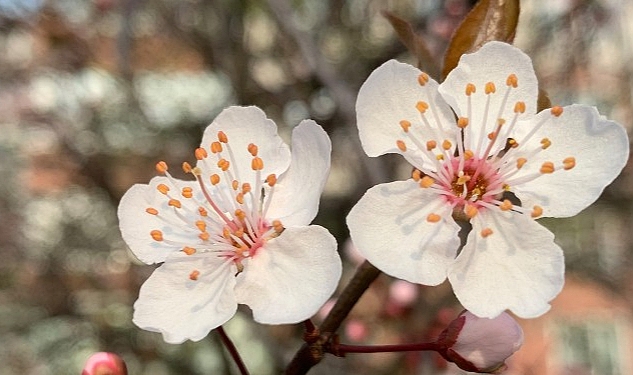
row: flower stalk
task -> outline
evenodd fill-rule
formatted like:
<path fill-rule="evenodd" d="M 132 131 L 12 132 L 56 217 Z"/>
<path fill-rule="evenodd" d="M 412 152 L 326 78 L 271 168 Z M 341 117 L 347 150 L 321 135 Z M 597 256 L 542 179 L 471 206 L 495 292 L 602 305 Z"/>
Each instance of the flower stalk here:
<path fill-rule="evenodd" d="M 239 370 L 241 375 L 249 375 L 249 372 L 238 351 L 234 344 L 230 338 L 226 333 L 222 326 L 220 326 L 215 329 L 220 337 L 222 343 L 225 347 L 229 353 Z"/>

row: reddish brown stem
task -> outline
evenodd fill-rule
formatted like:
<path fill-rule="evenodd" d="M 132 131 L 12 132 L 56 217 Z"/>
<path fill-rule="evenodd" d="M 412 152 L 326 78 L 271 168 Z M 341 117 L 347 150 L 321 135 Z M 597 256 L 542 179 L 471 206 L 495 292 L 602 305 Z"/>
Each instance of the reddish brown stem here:
<path fill-rule="evenodd" d="M 239 370 L 241 375 L 249 375 L 248 369 L 246 367 L 237 349 L 233 343 L 224 330 L 222 326 L 216 328 L 222 342 L 231 356 L 237 366 Z"/>
<path fill-rule="evenodd" d="M 355 345 L 347 345 L 343 344 L 333 345 L 331 352 L 335 355 L 340 356 L 344 356 L 349 353 L 370 353 L 393 352 L 418 351 L 436 351 L 441 348 L 437 342 L 432 342 L 428 343 L 399 344 L 393 345 L 375 345 L 371 346 Z"/>

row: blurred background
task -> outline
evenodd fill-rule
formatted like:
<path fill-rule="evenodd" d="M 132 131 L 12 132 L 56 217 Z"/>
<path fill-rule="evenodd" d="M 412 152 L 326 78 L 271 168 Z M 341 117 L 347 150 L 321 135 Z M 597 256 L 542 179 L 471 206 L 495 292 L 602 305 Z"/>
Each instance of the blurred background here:
<path fill-rule="evenodd" d="M 158 159 L 172 163 L 191 162 L 203 130 L 223 107 L 233 104 L 256 104 L 275 120 L 285 138 L 301 119 L 313 118 L 324 127 L 333 140 L 333 166 L 316 222 L 330 229 L 338 239 L 345 266 L 343 285 L 360 260 L 349 241 L 344 221 L 348 211 L 367 188 L 379 182 L 407 178 L 411 168 L 398 157 L 367 158 L 360 148 L 355 128 L 354 102 L 357 90 L 372 70 L 391 57 L 416 64 L 380 11 L 387 9 L 411 22 L 439 62 L 452 33 L 475 0 L 433 0 L 0 0 L 0 374 L 79 374 L 88 356 L 95 351 L 117 351 L 126 361 L 131 375 L 237 374 L 214 334 L 197 343 L 166 345 L 159 334 L 142 331 L 131 324 L 132 308 L 140 286 L 154 269 L 135 260 L 120 237 L 116 215 L 118 200 L 133 183 L 148 183 Z M 562 220 L 540 220 L 555 232 L 565 252 L 568 269 L 566 287 L 545 317 L 522 322 L 527 344 L 511 359 L 509 375 L 625 375 L 633 373 L 633 272 L 633 174 L 629 166 L 597 203 L 576 217 Z M 556 105 L 580 103 L 597 106 L 601 113 L 631 129 L 633 125 L 633 3 L 626 0 L 524 0 L 515 44 L 532 56 L 541 85 Z M 382 275 L 367 292 L 341 329 L 343 342 L 387 344 L 432 339 L 460 310 L 447 284 L 429 289 Z M 278 374 L 301 344 L 301 326 L 268 327 L 253 323 L 246 308 L 226 325 L 252 374 Z M 345 360 L 330 356 L 310 374 L 462 374 L 432 354 L 349 355 Z"/>

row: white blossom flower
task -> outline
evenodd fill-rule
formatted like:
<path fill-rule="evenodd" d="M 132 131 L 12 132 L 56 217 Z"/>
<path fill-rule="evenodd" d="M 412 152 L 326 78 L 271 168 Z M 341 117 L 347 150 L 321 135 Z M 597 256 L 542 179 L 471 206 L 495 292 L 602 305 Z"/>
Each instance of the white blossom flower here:
<path fill-rule="evenodd" d="M 323 227 L 308 224 L 314 219 L 330 165 L 331 144 L 324 130 L 312 120 L 304 120 L 293 130 L 292 153 L 278 135 L 276 126 L 258 107 L 231 107 L 224 110 L 204 132 L 201 147 L 195 150 L 196 167 L 183 163 L 183 170 L 193 175 L 196 180 L 186 181 L 173 178 L 164 162 L 157 163 L 157 170 L 164 175 L 152 179 L 148 185 L 138 184 L 130 188 L 122 198 L 118 212 L 123 238 L 137 257 L 145 263 L 162 263 L 142 286 L 139 297 L 134 306 L 134 323 L 146 330 L 161 332 L 166 342 L 177 343 L 205 338 L 209 331 L 223 324 L 235 314 L 238 304 L 249 305 L 256 321 L 267 324 L 295 323 L 311 317 L 331 295 L 336 287 L 341 273 L 341 263 L 333 236 Z"/>
<path fill-rule="evenodd" d="M 564 263 L 562 251 L 553 241 L 553 234 L 533 219 L 540 217 L 568 217 L 576 214 L 597 199 L 605 187 L 620 173 L 628 157 L 628 138 L 622 126 L 599 115 L 595 108 L 581 105 L 551 108 L 537 113 L 537 80 L 529 57 L 512 45 L 491 41 L 474 53 L 465 55 L 443 83 L 439 84 L 414 67 L 391 60 L 376 69 L 360 89 L 356 105 L 359 133 L 364 149 L 370 157 L 397 152 L 414 166 L 411 180 L 378 185 L 368 190 L 349 214 L 348 221 L 352 239 L 362 255 L 381 270 L 393 276 L 425 285 L 437 285 L 448 277 L 458 298 L 464 307 L 480 317 L 494 317 L 508 308 L 521 317 L 535 317 L 549 310 L 549 301 L 559 293 L 563 285 Z M 459 227 L 454 217 L 468 219 L 473 227 L 460 254 Z"/>

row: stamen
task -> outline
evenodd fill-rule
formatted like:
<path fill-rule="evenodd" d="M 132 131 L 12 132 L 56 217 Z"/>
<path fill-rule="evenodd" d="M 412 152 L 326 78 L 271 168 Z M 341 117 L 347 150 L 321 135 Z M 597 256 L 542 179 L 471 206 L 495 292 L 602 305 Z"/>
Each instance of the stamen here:
<path fill-rule="evenodd" d="M 427 221 L 431 223 L 436 223 L 440 221 L 441 220 L 441 216 L 437 214 L 433 213 L 430 213 L 427 217 Z"/>
<path fill-rule="evenodd" d="M 207 217 L 208 215 L 208 211 L 203 207 L 199 207 L 198 209 L 198 213 L 203 217 Z"/>
<path fill-rule="evenodd" d="M 531 213 L 531 217 L 534 218 L 540 217 L 543 214 L 543 210 L 541 206 L 535 205 Z"/>
<path fill-rule="evenodd" d="M 442 148 L 447 151 L 451 149 L 452 147 L 452 143 L 447 139 L 445 139 L 442 144 Z"/>
<path fill-rule="evenodd" d="M 492 82 L 487 82 L 485 85 L 485 94 L 491 94 L 496 92 L 496 88 L 494 83 Z"/>
<path fill-rule="evenodd" d="M 158 215 L 159 211 L 154 208 L 150 207 L 146 209 L 146 212 L 149 214 L 154 215 Z"/>
<path fill-rule="evenodd" d="M 429 80 L 429 75 L 423 72 L 418 76 L 418 82 L 420 85 L 421 86 L 425 86 L 425 85 Z"/>
<path fill-rule="evenodd" d="M 407 150 L 406 144 L 401 140 L 397 140 L 396 142 L 398 149 L 399 149 L 403 152 L 406 152 Z"/>
<path fill-rule="evenodd" d="M 483 238 L 485 238 L 493 234 L 493 232 L 491 228 L 484 228 L 480 233 Z"/>
<path fill-rule="evenodd" d="M 264 164 L 262 159 L 258 157 L 254 157 L 251 164 L 251 168 L 256 171 L 261 170 L 264 168 Z"/>
<path fill-rule="evenodd" d="M 258 148 L 255 144 L 251 143 L 250 143 L 247 148 L 247 149 L 251 154 L 253 157 L 257 156 L 258 152 Z"/>
<path fill-rule="evenodd" d="M 517 169 L 520 169 L 527 163 L 527 159 L 522 157 L 521 157 L 517 159 L 516 163 Z"/>
<path fill-rule="evenodd" d="M 506 199 L 499 205 L 499 208 L 503 211 L 508 211 L 512 209 L 513 207 L 513 206 L 510 200 Z"/>
<path fill-rule="evenodd" d="M 276 184 L 277 180 L 276 175 L 274 174 L 270 174 L 265 180 L 268 185 L 272 187 L 273 186 Z"/>
<path fill-rule="evenodd" d="M 218 141 L 215 141 L 211 143 L 211 147 L 210 148 L 212 153 L 216 154 L 222 152 L 223 150 L 222 144 Z"/>
<path fill-rule="evenodd" d="M 210 180 L 211 184 L 215 186 L 216 185 L 220 182 L 220 176 L 218 174 L 214 174 L 210 176 Z"/>
<path fill-rule="evenodd" d="M 476 88 L 474 84 L 470 83 L 469 82 L 466 86 L 465 91 L 465 95 L 468 96 L 472 96 L 470 95 L 476 92 Z"/>
<path fill-rule="evenodd" d="M 420 181 L 422 177 L 421 174 L 422 172 L 418 169 L 414 169 L 412 172 L 412 179 L 417 182 L 419 182 Z"/>
<path fill-rule="evenodd" d="M 427 103 L 423 101 L 419 101 L 418 103 L 417 101 L 416 107 L 420 113 L 425 113 L 426 111 L 429 107 L 428 103 Z"/>
<path fill-rule="evenodd" d="M 464 129 L 467 125 L 468 127 L 469 122 L 468 118 L 462 117 L 460 117 L 457 122 L 457 126 L 461 129 Z"/>
<path fill-rule="evenodd" d="M 164 195 L 168 195 L 167 194 L 170 190 L 170 189 L 167 185 L 163 184 L 159 184 L 157 187 L 157 190 Z"/>
<path fill-rule="evenodd" d="M 177 208 L 181 208 L 182 206 L 181 202 L 179 200 L 175 199 L 171 199 L 168 201 L 168 205 Z"/>
<path fill-rule="evenodd" d="M 205 221 L 201 220 L 197 220 L 195 223 L 195 225 L 201 232 L 205 232 L 207 227 L 207 225 Z"/>
<path fill-rule="evenodd" d="M 435 183 L 435 180 L 432 178 L 428 176 L 425 176 L 420 179 L 419 183 L 422 188 L 427 188 L 431 186 Z"/>
<path fill-rule="evenodd" d="M 185 247 L 181 250 L 187 255 L 194 255 L 192 254 L 196 253 L 196 249 L 194 248 L 189 247 Z"/>
<path fill-rule="evenodd" d="M 208 241 L 210 237 L 210 234 L 207 232 L 204 232 L 200 233 L 198 237 L 203 241 Z"/>
<path fill-rule="evenodd" d="M 554 172 L 555 170 L 554 164 L 551 162 L 544 162 L 541 167 L 540 170 L 541 173 L 546 174 L 550 174 Z"/>
<path fill-rule="evenodd" d="M 239 181 L 235 180 L 233 180 L 231 186 L 234 191 L 238 191 L 237 190 L 239 187 Z"/>
<path fill-rule="evenodd" d="M 520 101 L 519 101 L 515 103 L 514 112 L 517 113 L 524 113 L 526 110 L 526 105 L 524 102 Z"/>
<path fill-rule="evenodd" d="M 190 187 L 183 187 L 182 190 L 181 195 L 186 198 L 192 198 L 193 196 L 193 189 Z"/>
<path fill-rule="evenodd" d="M 230 162 L 227 160 L 223 158 L 217 162 L 218 169 L 219 167 L 222 171 L 226 171 L 228 170 L 230 166 Z"/>
<path fill-rule="evenodd" d="M 206 158 L 208 155 L 207 151 L 203 148 L 197 148 L 194 153 L 197 160 L 201 160 Z"/>
<path fill-rule="evenodd" d="M 563 112 L 563 108 L 560 106 L 555 106 L 550 109 L 551 114 L 555 116 L 555 117 L 559 117 Z"/>
<path fill-rule="evenodd" d="M 168 166 L 166 162 L 162 161 L 159 161 L 156 165 L 155 167 L 157 172 L 163 174 L 168 170 Z"/>
<path fill-rule="evenodd" d="M 427 141 L 426 144 L 427 151 L 431 151 L 437 147 L 437 142 L 433 140 L 429 140 L 431 141 Z"/>
<path fill-rule="evenodd" d="M 273 220 L 272 225 L 273 228 L 275 232 L 279 233 L 283 232 L 285 228 L 283 226 L 280 220 Z"/>
<path fill-rule="evenodd" d="M 518 87 L 518 79 L 516 75 L 515 74 L 511 74 L 507 77 L 506 84 L 509 86 L 516 88 Z"/>
<path fill-rule="evenodd" d="M 575 167 L 576 163 L 575 158 L 573 157 L 568 157 L 563 160 L 564 169 L 567 170 L 569 170 Z"/>
<path fill-rule="evenodd" d="M 406 120 L 401 120 L 400 123 L 400 125 L 405 133 L 409 132 L 409 130 L 411 126 L 411 122 L 410 122 Z"/>
<path fill-rule="evenodd" d="M 182 167 L 182 168 L 185 173 L 191 173 L 192 171 L 192 169 L 191 165 L 187 162 L 183 162 Z"/>
<path fill-rule="evenodd" d="M 201 272 L 197 270 L 193 270 L 190 274 L 189 277 L 189 279 L 193 281 L 197 281 L 199 277 L 200 273 Z"/>
<path fill-rule="evenodd" d="M 464 155 L 464 160 L 466 161 L 474 157 L 474 152 L 471 150 L 465 150 Z"/>
<path fill-rule="evenodd" d="M 156 241 L 163 241 L 163 233 L 159 230 L 152 230 L 150 233 L 151 237 Z"/>
<path fill-rule="evenodd" d="M 219 131 L 217 135 L 218 139 L 221 143 L 228 143 L 228 139 L 226 135 L 223 131 Z"/>
<path fill-rule="evenodd" d="M 552 143 L 551 142 L 548 138 L 543 138 L 540 142 L 542 146 L 541 148 L 544 150 L 550 147 Z"/>
<path fill-rule="evenodd" d="M 467 204 L 464 208 L 464 212 L 469 219 L 471 219 L 477 215 L 478 214 L 478 210 L 476 206 L 475 205 Z"/>

